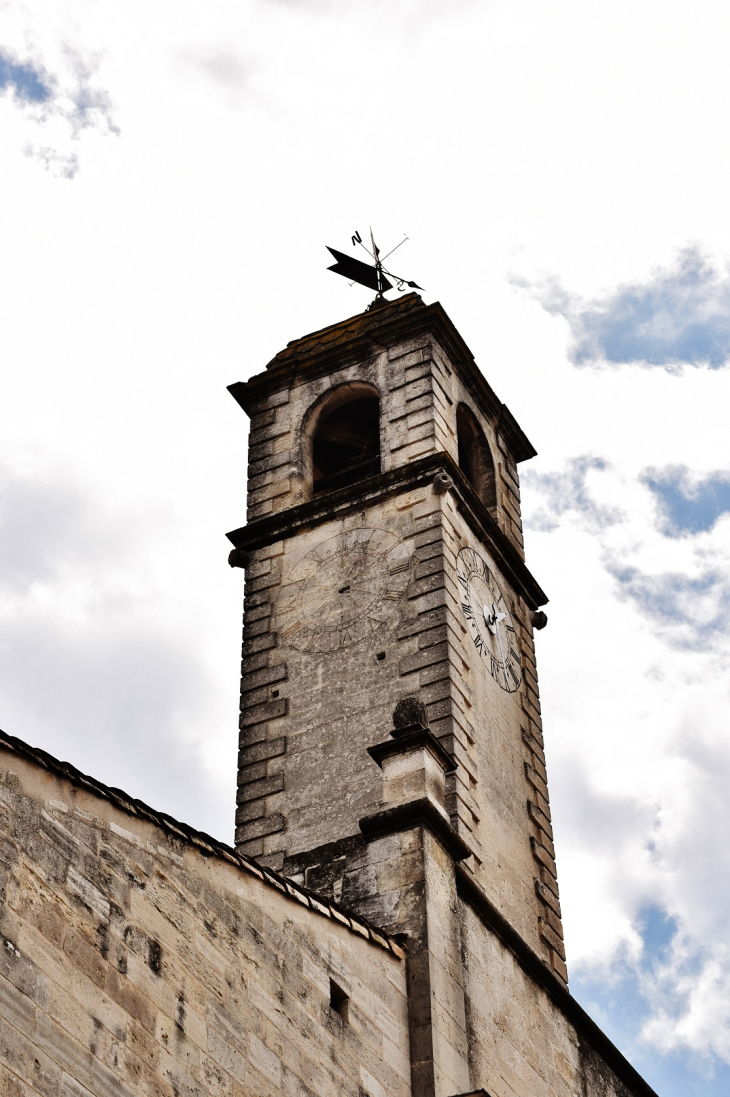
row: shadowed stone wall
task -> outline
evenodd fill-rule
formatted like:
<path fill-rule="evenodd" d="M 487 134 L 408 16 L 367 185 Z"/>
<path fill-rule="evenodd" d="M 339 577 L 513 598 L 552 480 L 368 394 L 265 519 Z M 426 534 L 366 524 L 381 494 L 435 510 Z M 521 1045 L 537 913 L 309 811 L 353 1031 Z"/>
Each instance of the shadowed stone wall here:
<path fill-rule="evenodd" d="M 496 935 L 487 931 L 475 911 L 465 902 L 461 907 L 461 935 L 464 960 L 464 984 L 469 1056 L 472 1073 L 493 1097 L 535 1097 L 540 1094 L 555 1097 L 629 1097 L 653 1093 L 637 1075 L 627 1085 L 611 1064 L 561 1009 L 555 999 L 534 981 Z"/>

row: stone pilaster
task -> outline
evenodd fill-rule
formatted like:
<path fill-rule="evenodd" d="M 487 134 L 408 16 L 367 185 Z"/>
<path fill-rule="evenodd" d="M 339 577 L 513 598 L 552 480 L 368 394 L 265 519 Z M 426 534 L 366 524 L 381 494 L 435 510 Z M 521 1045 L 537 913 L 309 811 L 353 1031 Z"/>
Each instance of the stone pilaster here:
<path fill-rule="evenodd" d="M 461 936 L 454 864 L 470 855 L 470 850 L 454 830 L 445 807 L 446 792 L 445 775 L 454 768 L 454 762 L 425 724 L 425 706 L 410 697 L 399 705 L 394 716 L 397 725 L 390 740 L 371 748 L 369 754 L 381 766 L 383 778 L 382 809 L 359 822 L 366 841 L 362 862 L 363 893 L 373 889 L 383 903 L 380 916 L 389 918 L 388 929 L 406 943 L 412 1090 L 419 1097 L 447 1097 L 467 1091 L 470 1083 L 461 951 Z"/>

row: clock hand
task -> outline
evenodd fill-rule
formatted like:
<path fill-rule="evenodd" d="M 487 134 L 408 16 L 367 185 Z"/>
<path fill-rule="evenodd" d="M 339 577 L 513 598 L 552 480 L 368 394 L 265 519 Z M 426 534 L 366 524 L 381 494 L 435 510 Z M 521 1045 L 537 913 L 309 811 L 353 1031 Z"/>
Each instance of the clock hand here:
<path fill-rule="evenodd" d="M 496 631 L 496 618 L 494 614 L 490 613 L 486 606 L 483 606 L 483 613 L 486 625 L 490 632 L 495 633 Z"/>
<path fill-rule="evenodd" d="M 501 632 L 499 625 L 499 621 L 505 618 L 507 614 L 497 615 L 496 612 L 496 604 L 495 606 L 496 630 L 502 661 L 502 668 L 506 683 L 507 681 L 506 662 L 505 660 L 502 641 Z"/>
<path fill-rule="evenodd" d="M 499 612 L 496 603 L 493 603 L 491 613 L 486 606 L 483 606 L 483 612 L 486 624 L 490 631 L 494 634 L 497 632 L 498 623 L 506 618 L 508 614 Z"/>

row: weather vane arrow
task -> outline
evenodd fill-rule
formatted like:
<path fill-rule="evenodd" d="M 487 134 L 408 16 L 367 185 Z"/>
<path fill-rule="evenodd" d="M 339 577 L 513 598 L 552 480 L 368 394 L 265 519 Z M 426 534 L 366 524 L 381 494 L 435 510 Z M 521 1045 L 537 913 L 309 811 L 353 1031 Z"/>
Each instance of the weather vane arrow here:
<path fill-rule="evenodd" d="M 336 260 L 328 269 L 350 280 L 376 291 L 378 300 L 383 298 L 383 294 L 393 288 L 393 283 L 388 278 L 392 278 L 401 293 L 406 286 L 413 289 L 423 289 L 417 283 L 398 277 L 383 267 L 383 261 L 407 240 L 407 236 L 382 258 L 373 237 L 372 228 L 370 232 L 372 247 L 372 252 L 363 244 L 360 234 L 356 231 L 352 238 L 353 247 L 359 245 L 374 259 L 374 265 L 367 263 L 327 246 L 327 249 Z"/>
<path fill-rule="evenodd" d="M 375 267 L 327 246 L 336 263 L 328 267 L 328 269 L 379 293 L 387 291 L 393 288 L 392 283 Z"/>

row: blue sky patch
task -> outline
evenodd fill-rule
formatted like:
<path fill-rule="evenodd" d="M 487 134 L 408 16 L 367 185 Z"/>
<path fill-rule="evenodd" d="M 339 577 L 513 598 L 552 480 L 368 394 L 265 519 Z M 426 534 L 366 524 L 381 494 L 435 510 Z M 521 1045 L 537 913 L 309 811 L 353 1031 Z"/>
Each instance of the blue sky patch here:
<path fill-rule="evenodd" d="M 688 1050 L 659 1053 L 637 1038 L 643 1023 L 650 1016 L 650 1005 L 642 992 L 642 975 L 640 971 L 627 971 L 618 982 L 610 982 L 601 977 L 593 979 L 586 975 L 570 976 L 570 991 L 651 1086 L 662 1097 L 726 1097 L 730 1091 L 730 1066 L 713 1056 L 701 1056 Z"/>
<path fill-rule="evenodd" d="M 691 481 L 687 467 L 679 466 L 660 471 L 647 471 L 642 477 L 643 482 L 653 494 L 658 504 L 661 530 L 665 535 L 674 538 L 709 531 L 723 514 L 730 512 L 730 472 L 715 472 L 696 482 Z"/>
<path fill-rule="evenodd" d="M 639 930 L 644 943 L 643 965 L 663 958 L 678 929 L 676 919 L 669 915 L 659 904 L 648 904 L 640 910 L 637 918 Z"/>
<path fill-rule="evenodd" d="M 678 928 L 677 921 L 658 904 L 649 904 L 638 912 L 635 923 L 645 945 L 637 965 L 623 964 L 617 978 L 606 979 L 604 974 L 594 979 L 586 972 L 570 976 L 570 991 L 661 1097 L 726 1097 L 730 1090 L 730 1066 L 712 1055 L 700 1055 L 688 1049 L 660 1053 L 640 1038 L 641 1029 L 656 1007 L 654 976 L 657 968 L 666 962 Z"/>
<path fill-rule="evenodd" d="M 730 620 L 730 587 L 722 571 L 710 568 L 695 578 L 675 571 L 649 575 L 636 568 L 613 563 L 608 569 L 619 585 L 620 596 L 631 600 L 639 611 L 662 628 L 666 641 L 677 650 L 708 651 L 718 636 L 727 634 Z"/>
<path fill-rule="evenodd" d="M 47 102 L 52 97 L 52 92 L 47 81 L 47 76 L 41 68 L 35 66 L 29 62 L 21 62 L 12 56 L 10 52 L 0 47 L 0 91 L 12 90 L 20 101 L 26 103 L 41 104 Z"/>
<path fill-rule="evenodd" d="M 674 369 L 681 365 L 702 366 L 718 369 L 730 363 L 730 279 L 727 271 L 720 271 L 695 247 L 681 251 L 672 267 L 655 270 L 649 281 L 621 286 L 601 297 L 588 302 L 565 290 L 554 280 L 532 289 L 546 310 L 567 320 L 572 334 L 571 359 L 577 366 L 596 361 L 614 364 L 638 362 L 646 365 Z"/>

